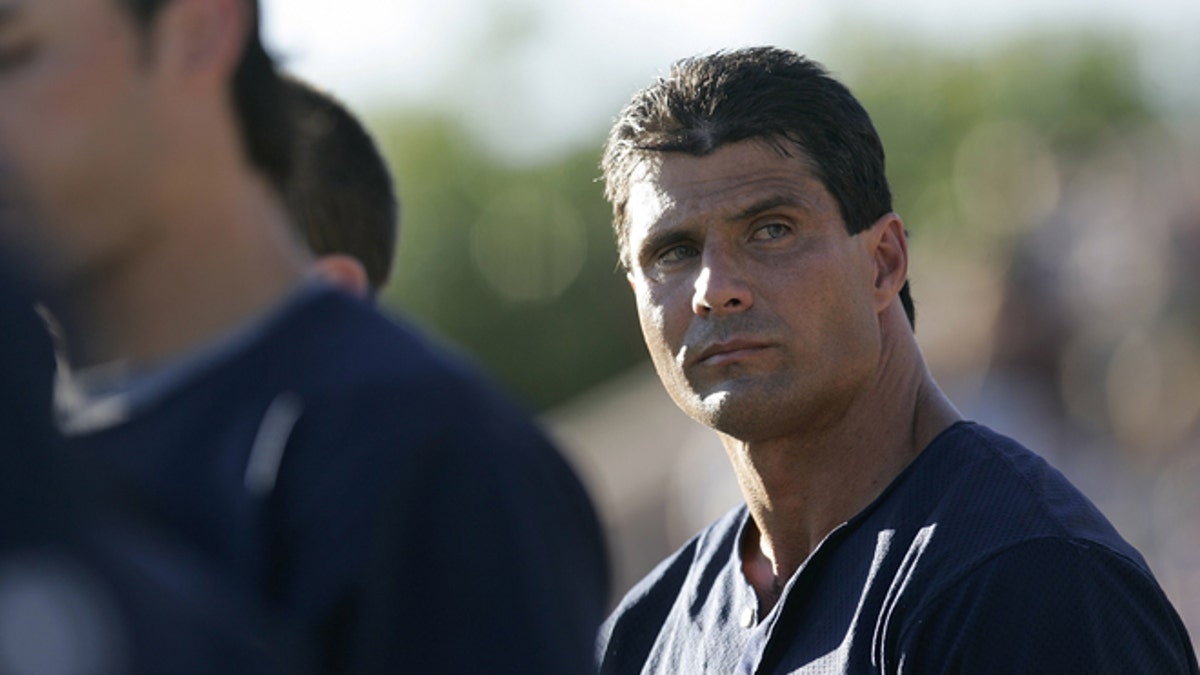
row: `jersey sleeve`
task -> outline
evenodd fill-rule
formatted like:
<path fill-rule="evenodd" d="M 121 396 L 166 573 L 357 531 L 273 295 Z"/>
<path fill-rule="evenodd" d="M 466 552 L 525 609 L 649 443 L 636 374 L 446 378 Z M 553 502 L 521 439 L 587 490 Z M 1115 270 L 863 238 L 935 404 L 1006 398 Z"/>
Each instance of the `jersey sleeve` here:
<path fill-rule="evenodd" d="M 1197 663 L 1181 620 L 1153 578 L 1137 564 L 1105 548 L 1088 542 L 1048 538 L 1022 543 L 995 555 L 930 600 L 900 640 L 896 662 L 899 672 L 942 673 L 1197 673 Z"/>

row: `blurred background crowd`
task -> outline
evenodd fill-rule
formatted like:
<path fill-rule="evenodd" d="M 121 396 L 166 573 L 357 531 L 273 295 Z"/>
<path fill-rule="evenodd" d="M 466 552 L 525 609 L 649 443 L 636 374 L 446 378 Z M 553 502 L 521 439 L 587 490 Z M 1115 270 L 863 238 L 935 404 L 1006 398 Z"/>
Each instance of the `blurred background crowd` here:
<path fill-rule="evenodd" d="M 1020 440 L 1067 474 L 1143 553 L 1195 638 L 1200 634 L 1200 74 L 1200 48 L 1191 34 L 1200 23 L 1200 4 L 1158 0 L 1135 2 L 904 3 L 904 13 L 884 2 L 799 3 L 787 8 L 759 0 L 716 9 L 678 1 L 574 3 L 468 0 L 442 2 L 266 0 L 266 27 L 286 65 L 344 98 L 365 116 L 394 170 L 403 206 L 400 255 L 383 303 L 415 317 L 425 328 L 467 352 L 537 409 L 587 481 L 610 531 L 616 591 L 621 594 L 659 559 L 740 500 L 720 444 L 711 433 L 687 419 L 671 403 L 649 367 L 627 284 L 618 266 L 597 166 L 606 126 L 629 95 L 681 56 L 721 48 L 768 42 L 807 53 L 848 83 L 870 112 L 885 143 L 896 206 L 910 231 L 911 277 L 917 308 L 917 335 L 935 376 L 963 413 Z"/>

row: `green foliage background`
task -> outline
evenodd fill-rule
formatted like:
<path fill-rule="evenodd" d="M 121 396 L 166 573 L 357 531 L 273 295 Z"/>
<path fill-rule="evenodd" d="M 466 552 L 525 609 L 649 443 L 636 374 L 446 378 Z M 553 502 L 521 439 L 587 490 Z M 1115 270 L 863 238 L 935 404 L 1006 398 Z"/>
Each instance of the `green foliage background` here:
<path fill-rule="evenodd" d="M 515 167 L 488 153 L 447 115 L 409 110 L 383 110 L 367 116 L 394 169 L 404 209 L 397 270 L 383 301 L 470 354 L 535 408 L 545 409 L 645 359 L 631 295 L 618 265 L 597 165 L 605 129 L 597 129 L 593 141 L 552 161 L 530 167 Z M 883 45 L 818 59 L 849 84 L 872 114 L 887 149 L 896 205 L 915 237 L 957 237 L 966 230 L 974 246 L 991 246 L 1022 224 L 989 221 L 987 204 L 973 206 L 954 176 L 962 143 L 983 123 L 1001 121 L 1035 139 L 1058 158 L 1082 158 L 1109 135 L 1156 124 L 1157 115 L 1139 81 L 1136 44 L 1115 35 L 1033 36 L 969 56 L 871 39 L 855 43 Z M 1007 180 L 1000 197 L 1020 201 L 1022 156 L 1005 159 L 1006 143 L 1002 135 L 995 146 L 996 163 L 984 162 L 975 181 L 989 189 Z M 497 276 L 516 281 L 517 295 L 488 280 Z"/>

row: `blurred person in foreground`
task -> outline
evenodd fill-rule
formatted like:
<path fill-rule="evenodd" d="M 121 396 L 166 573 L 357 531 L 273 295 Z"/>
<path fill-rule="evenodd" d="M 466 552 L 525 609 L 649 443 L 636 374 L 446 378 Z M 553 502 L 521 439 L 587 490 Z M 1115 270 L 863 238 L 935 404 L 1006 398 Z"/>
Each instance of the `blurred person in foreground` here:
<path fill-rule="evenodd" d="M 346 106 L 331 95 L 293 77 L 284 77 L 284 90 L 295 124 L 294 165 L 283 192 L 286 206 L 303 241 L 316 258 L 315 270 L 333 284 L 362 298 L 375 298 L 389 280 L 398 239 L 400 208 L 391 171 L 368 130 Z"/>
<path fill-rule="evenodd" d="M 788 51 L 758 47 L 683 60 L 624 107 L 609 137 L 602 164 L 620 249 L 652 359 L 666 388 L 684 411 L 720 434 L 746 502 L 703 531 L 631 589 L 601 631 L 597 656 L 603 673 L 948 672 L 1098 672 L 1193 673 L 1198 669 L 1185 629 L 1144 562 L 1085 497 L 1036 455 L 1011 439 L 962 418 L 930 377 L 915 339 L 905 228 L 891 206 L 881 141 L 861 104 L 817 64 Z"/>
<path fill-rule="evenodd" d="M 469 369 L 408 328 L 308 274 L 312 258 L 295 236 L 281 195 L 292 162 L 290 121 L 279 74 L 258 39 L 257 4 L 246 0 L 0 0 L 0 157 L 13 180 L 12 206 L 28 226 L 3 232 L 39 270 L 45 301 L 62 325 L 71 374 L 56 393 L 60 426 L 73 460 L 91 465 L 128 510 L 183 539 L 280 617 L 325 672 L 577 672 L 590 662 L 591 643 L 606 601 L 607 570 L 596 516 L 577 478 L 527 417 Z"/>
<path fill-rule="evenodd" d="M 293 650 L 278 642 L 260 606 L 182 542 L 165 532 L 149 530 L 111 511 L 99 498 L 88 476 L 66 457 L 51 418 L 51 386 L 54 370 L 52 340 L 15 263 L 0 252 L 0 456 L 6 469 L 0 473 L 0 672 L 9 675 L 156 675 L 162 673 L 303 673 L 304 665 L 288 659 Z"/>

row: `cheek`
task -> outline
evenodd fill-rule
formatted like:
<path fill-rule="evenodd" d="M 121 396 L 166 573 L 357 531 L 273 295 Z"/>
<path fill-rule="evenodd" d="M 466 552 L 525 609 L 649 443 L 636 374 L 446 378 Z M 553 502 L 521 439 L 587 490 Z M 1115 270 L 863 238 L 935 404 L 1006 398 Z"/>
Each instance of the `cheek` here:
<path fill-rule="evenodd" d="M 809 260 L 809 264 L 793 266 L 763 283 L 765 305 L 784 319 L 798 342 L 815 351 L 828 353 L 826 360 L 835 361 L 842 356 L 860 352 L 864 345 L 877 337 L 877 322 L 870 285 L 856 268 L 837 258 Z"/>
<path fill-rule="evenodd" d="M 128 202 L 130 194 L 148 187 L 147 179 L 153 174 L 147 161 L 146 147 L 153 129 L 151 122 L 137 106 L 125 104 L 132 102 L 126 90 L 96 90 L 94 82 L 80 83 L 79 91 L 50 91 L 40 102 L 41 118 L 30 121 L 30 126 L 41 126 L 41 140 L 28 153 L 36 184 L 34 197 L 42 208 L 65 220 L 92 219 Z"/>
<path fill-rule="evenodd" d="M 145 131 L 145 121 L 134 116 L 128 106 L 138 74 L 145 67 L 137 62 L 137 53 L 132 44 L 102 19 L 96 19 L 100 24 L 94 30 L 82 31 L 32 66 L 15 85 L 21 109 L 15 113 L 21 116 L 14 126 L 26 133 L 47 170 L 68 173 L 76 169 L 84 171 L 89 161 L 110 160 L 127 152 L 131 132 Z"/>
<path fill-rule="evenodd" d="M 669 352 L 676 348 L 681 336 L 686 329 L 687 313 L 679 310 L 675 299 L 661 288 L 648 288 L 644 283 L 636 292 L 639 319 L 645 340 L 652 351 L 656 349 L 665 349 Z"/>
<path fill-rule="evenodd" d="M 644 339 L 653 352 L 656 345 L 662 343 L 665 331 L 666 323 L 662 306 L 655 303 L 641 293 L 637 294 L 637 311 Z"/>
<path fill-rule="evenodd" d="M 53 69 L 43 68 L 43 72 L 28 73 L 19 87 L 8 89 L 3 93 L 6 99 L 0 119 L 3 160 L 21 190 L 33 191 L 29 196 L 35 199 L 54 196 L 38 194 L 63 175 L 69 174 L 78 163 L 80 152 L 86 144 L 80 129 L 81 124 L 89 124 L 86 106 L 79 101 L 79 95 L 72 90 L 77 86 L 88 87 L 87 83 L 52 73 Z"/>
<path fill-rule="evenodd" d="M 880 356 L 881 344 L 880 328 L 870 288 L 860 286 L 842 295 L 829 318 L 829 334 L 832 338 L 825 344 L 831 352 L 829 356 L 830 360 L 840 360 L 845 368 L 847 376 L 852 378 L 874 369 Z M 847 278 L 846 284 L 854 284 L 856 280 Z M 855 367 L 850 367 L 851 363 L 859 364 Z"/>

